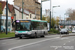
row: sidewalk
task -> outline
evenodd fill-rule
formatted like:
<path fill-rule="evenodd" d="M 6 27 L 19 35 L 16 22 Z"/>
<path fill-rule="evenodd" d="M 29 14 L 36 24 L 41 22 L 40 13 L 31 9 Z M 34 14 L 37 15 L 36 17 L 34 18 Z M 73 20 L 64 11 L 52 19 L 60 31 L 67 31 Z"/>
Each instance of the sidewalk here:
<path fill-rule="evenodd" d="M 10 37 L 8 38 L 0 38 L 0 40 L 3 40 L 10 39 L 17 38 L 15 37 Z"/>

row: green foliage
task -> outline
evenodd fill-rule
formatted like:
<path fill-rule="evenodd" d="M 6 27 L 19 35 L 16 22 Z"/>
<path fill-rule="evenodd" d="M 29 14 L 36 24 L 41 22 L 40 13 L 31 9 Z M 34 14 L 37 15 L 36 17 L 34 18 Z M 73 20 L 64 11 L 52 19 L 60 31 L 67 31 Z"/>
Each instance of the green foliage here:
<path fill-rule="evenodd" d="M 42 20 L 46 20 L 44 16 L 42 16 Z"/>
<path fill-rule="evenodd" d="M 57 33 L 59 33 L 59 31 L 53 28 L 51 28 L 50 32 Z"/>
<path fill-rule="evenodd" d="M 53 18 L 51 18 L 51 26 L 54 27 L 56 23 L 56 20 Z M 50 17 L 47 17 L 48 20 L 47 20 L 49 24 L 50 20 Z"/>
<path fill-rule="evenodd" d="M 54 29 L 54 27 L 56 23 L 55 19 L 53 17 L 51 20 L 51 25 Z"/>
<path fill-rule="evenodd" d="M 53 18 L 51 18 L 51 25 L 54 29 L 55 23 L 56 25 L 56 20 Z M 48 16 L 46 17 L 42 16 L 42 20 L 46 20 L 49 24 L 50 20 L 50 17 Z"/>
<path fill-rule="evenodd" d="M 15 37 L 15 33 L 8 33 L 6 36 L 6 33 L 0 33 L 0 38 L 6 38 L 11 37 Z"/>

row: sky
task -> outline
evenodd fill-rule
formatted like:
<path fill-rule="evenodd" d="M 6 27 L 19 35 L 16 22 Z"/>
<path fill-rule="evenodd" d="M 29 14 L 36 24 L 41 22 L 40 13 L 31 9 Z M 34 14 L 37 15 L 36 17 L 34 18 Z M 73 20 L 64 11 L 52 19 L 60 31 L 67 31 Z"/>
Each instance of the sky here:
<path fill-rule="evenodd" d="M 68 16 L 64 15 L 66 11 L 70 8 L 75 9 L 75 0 L 52 0 L 52 6 L 56 6 L 60 5 L 60 7 L 58 7 L 52 8 L 54 13 L 53 12 L 53 17 L 57 18 L 56 17 L 58 16 L 62 18 L 60 19 L 64 19 L 64 17 L 67 18 L 67 17 Z M 43 14 L 47 14 L 45 12 L 45 9 L 50 9 L 50 1 L 44 1 L 46 2 L 42 2 L 42 6 Z M 13 4 L 13 0 L 9 0 L 7 1 L 11 4 Z M 41 2 L 41 0 L 38 1 Z"/>
<path fill-rule="evenodd" d="M 64 17 L 67 18 L 69 16 L 64 15 L 69 8 L 75 9 L 75 0 L 51 0 L 52 4 L 52 6 L 56 6 L 60 5 L 60 7 L 58 7 L 52 8 L 54 13 L 53 14 L 54 17 L 56 18 L 58 16 L 62 19 L 64 19 Z M 50 1 L 47 1 L 42 3 L 42 8 L 43 10 L 48 9 L 50 9 Z M 38 1 L 40 2 L 41 0 Z"/>

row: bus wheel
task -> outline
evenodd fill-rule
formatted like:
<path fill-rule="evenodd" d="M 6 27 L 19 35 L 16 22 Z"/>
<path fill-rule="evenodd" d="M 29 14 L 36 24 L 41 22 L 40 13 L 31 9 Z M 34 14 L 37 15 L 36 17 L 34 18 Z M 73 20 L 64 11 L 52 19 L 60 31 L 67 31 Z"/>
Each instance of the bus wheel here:
<path fill-rule="evenodd" d="M 22 39 L 22 37 L 18 37 L 21 39 Z"/>
<path fill-rule="evenodd" d="M 43 35 L 40 37 L 45 37 L 45 36 L 44 32 Z"/>
<path fill-rule="evenodd" d="M 35 33 L 35 38 L 37 38 L 37 33 Z"/>

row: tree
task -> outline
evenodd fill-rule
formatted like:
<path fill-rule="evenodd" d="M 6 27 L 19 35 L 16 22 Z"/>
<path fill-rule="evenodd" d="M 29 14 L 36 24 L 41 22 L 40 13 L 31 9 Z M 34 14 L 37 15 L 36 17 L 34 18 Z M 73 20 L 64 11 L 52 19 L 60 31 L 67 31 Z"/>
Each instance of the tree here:
<path fill-rule="evenodd" d="M 51 26 L 53 29 L 56 23 L 55 19 L 53 17 L 51 20 Z M 47 21 L 49 24 L 50 20 L 50 17 L 47 17 Z"/>
<path fill-rule="evenodd" d="M 58 26 L 60 24 L 58 23 L 60 18 L 58 16 L 56 19 L 56 25 Z"/>
<path fill-rule="evenodd" d="M 2 8 L 2 3 L 0 3 L 0 33 L 1 31 L 1 20 Z"/>
<path fill-rule="evenodd" d="M 51 20 L 51 26 L 53 29 L 56 23 L 56 21 L 53 17 Z M 50 17 L 49 16 L 45 17 L 44 16 L 43 14 L 42 19 L 43 20 L 44 20 L 48 22 L 49 24 L 50 20 Z"/>
<path fill-rule="evenodd" d="M 51 20 L 51 25 L 53 29 L 56 23 L 55 19 L 53 17 Z"/>
<path fill-rule="evenodd" d="M 74 9 L 72 10 L 73 9 L 69 9 L 66 11 L 66 15 L 70 16 L 69 17 L 69 18 L 66 19 L 68 20 L 75 20 L 75 10 Z"/>
<path fill-rule="evenodd" d="M 43 14 L 42 19 L 42 20 L 46 20 L 46 19 Z"/>

